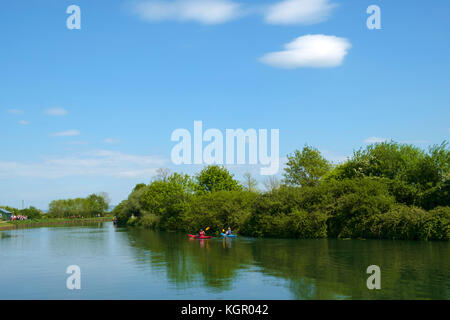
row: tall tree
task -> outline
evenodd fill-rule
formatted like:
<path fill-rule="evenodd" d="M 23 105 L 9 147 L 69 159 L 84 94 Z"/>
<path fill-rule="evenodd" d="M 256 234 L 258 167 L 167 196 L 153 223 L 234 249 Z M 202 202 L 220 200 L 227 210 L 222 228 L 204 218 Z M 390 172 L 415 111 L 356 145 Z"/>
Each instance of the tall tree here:
<path fill-rule="evenodd" d="M 196 176 L 197 186 L 200 193 L 208 192 L 225 191 L 230 191 L 241 190 L 242 188 L 238 181 L 234 179 L 234 177 L 226 168 L 216 165 L 211 165 L 206 167 Z"/>
<path fill-rule="evenodd" d="M 331 164 L 323 157 L 318 149 L 306 145 L 301 151 L 297 150 L 291 155 L 287 156 L 288 160 L 284 175 L 286 184 L 297 186 L 312 186 L 317 185 L 321 177 L 331 170 Z"/>

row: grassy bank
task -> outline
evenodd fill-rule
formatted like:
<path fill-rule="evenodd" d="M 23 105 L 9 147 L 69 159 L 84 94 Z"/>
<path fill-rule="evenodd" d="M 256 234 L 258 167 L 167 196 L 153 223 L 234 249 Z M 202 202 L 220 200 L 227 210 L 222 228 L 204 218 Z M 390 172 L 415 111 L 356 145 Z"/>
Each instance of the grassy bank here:
<path fill-rule="evenodd" d="M 112 221 L 112 217 L 106 216 L 107 217 L 89 218 L 73 218 L 75 219 L 67 218 L 47 218 L 37 219 L 18 221 L 0 221 L 0 231 L 13 229 L 20 228 L 32 227 L 41 226 L 64 225 L 90 223 L 101 222 L 105 222 Z"/>

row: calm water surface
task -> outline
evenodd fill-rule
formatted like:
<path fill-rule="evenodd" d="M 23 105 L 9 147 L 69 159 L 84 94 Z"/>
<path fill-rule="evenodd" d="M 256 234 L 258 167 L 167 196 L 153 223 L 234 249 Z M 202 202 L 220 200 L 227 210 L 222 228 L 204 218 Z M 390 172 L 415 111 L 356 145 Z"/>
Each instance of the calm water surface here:
<path fill-rule="evenodd" d="M 183 234 L 116 228 L 110 222 L 84 226 L 35 228 L 0 231 L 0 299 L 450 299 L 450 244 L 446 242 L 425 242 L 361 240 L 296 240 L 240 238 L 234 239 L 190 240 Z M 69 265 L 78 265 L 81 269 L 82 289 L 73 291 L 66 289 L 66 270 Z M 366 286 L 366 270 L 369 265 L 378 265 L 381 269 L 381 290 L 368 290 Z"/>

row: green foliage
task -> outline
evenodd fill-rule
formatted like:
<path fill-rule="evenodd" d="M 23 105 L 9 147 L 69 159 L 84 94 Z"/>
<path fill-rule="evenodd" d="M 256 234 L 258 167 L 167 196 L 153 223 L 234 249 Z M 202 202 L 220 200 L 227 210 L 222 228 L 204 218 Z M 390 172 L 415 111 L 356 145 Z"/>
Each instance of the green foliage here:
<path fill-rule="evenodd" d="M 204 168 L 196 177 L 197 187 L 197 191 L 200 193 L 214 192 L 221 191 L 237 191 L 242 189 L 238 181 L 233 178 L 233 176 L 226 168 L 215 165 L 211 165 Z"/>
<path fill-rule="evenodd" d="M 447 180 L 431 188 L 424 191 L 424 192 L 420 193 L 418 202 L 422 208 L 429 210 L 435 208 L 439 206 L 448 206 L 450 203 L 450 179 Z"/>
<path fill-rule="evenodd" d="M 19 213 L 21 215 L 25 216 L 29 219 L 33 219 L 33 220 L 37 219 L 41 219 L 43 216 L 43 212 L 40 210 L 32 206 L 31 207 L 24 209 L 20 210 Z"/>
<path fill-rule="evenodd" d="M 146 228 L 151 229 L 155 229 L 159 227 L 160 225 L 160 223 L 161 217 L 150 213 L 143 215 L 139 222 L 139 225 Z M 127 221 L 130 223 L 131 223 L 133 219 Z"/>
<path fill-rule="evenodd" d="M 42 218 L 45 216 L 42 211 L 32 206 L 21 210 L 19 209 L 6 206 L 0 206 L 0 208 L 4 209 L 12 213 L 12 215 L 16 215 L 14 216 L 20 215 L 25 216 L 29 219 L 33 219 L 33 220 Z"/>
<path fill-rule="evenodd" d="M 437 208 L 431 211 L 426 211 L 416 207 L 410 207 L 403 205 L 397 205 L 384 214 L 380 214 L 374 219 L 374 223 L 371 228 L 371 237 L 380 238 L 410 240 L 450 240 L 450 207 L 443 207 Z"/>
<path fill-rule="evenodd" d="M 323 157 L 318 149 L 306 145 L 301 152 L 297 150 L 291 155 L 287 155 L 288 162 L 287 162 L 284 176 L 286 184 L 297 186 L 314 186 L 318 184 L 321 178 L 329 172 L 331 168 L 331 164 Z"/>
<path fill-rule="evenodd" d="M 328 232 L 331 237 L 348 238 L 363 238 L 368 236 L 367 231 L 371 224 L 374 216 L 380 213 L 387 212 L 395 202 L 394 197 L 389 194 L 388 187 L 382 180 L 374 178 L 362 178 L 358 179 L 348 179 L 340 181 L 330 181 L 323 185 L 321 192 L 325 193 L 326 197 L 324 201 L 320 204 L 322 211 L 327 212 L 330 217 L 328 221 Z"/>
<path fill-rule="evenodd" d="M 168 170 L 161 170 L 157 179 L 148 185 L 142 184 L 137 185 L 127 199 L 118 205 L 113 212 L 121 224 L 156 229 L 196 232 L 201 228 L 211 227 L 209 232 L 217 234 L 229 226 L 235 232 L 244 235 L 260 237 L 301 238 L 354 238 L 444 240 L 450 240 L 449 152 L 447 143 L 431 147 L 427 152 L 410 145 L 388 142 L 371 145 L 363 150 L 356 151 L 354 156 L 331 170 L 331 164 L 323 158 L 318 150 L 308 146 L 288 157 L 288 164 L 285 170 L 285 186 L 274 178 L 266 182 L 267 192 L 255 192 L 257 182 L 249 175 L 245 176 L 243 188 L 224 167 L 216 166 L 207 166 L 194 178 L 176 173 L 170 175 Z M 65 215 L 65 209 L 78 210 L 79 203 L 74 199 L 60 207 L 58 202 L 52 203 L 51 212 Z"/>
<path fill-rule="evenodd" d="M 370 145 L 355 152 L 353 157 L 333 170 L 327 178 L 332 179 L 351 179 L 359 177 L 376 177 L 388 179 L 391 193 L 395 196 L 397 202 L 409 205 L 414 205 L 429 209 L 450 204 L 449 190 L 450 164 L 450 152 L 447 142 L 433 146 L 426 152 L 412 145 L 400 144 L 392 141 Z"/>
<path fill-rule="evenodd" d="M 327 224 L 326 226 L 327 217 L 326 213 L 317 211 L 307 212 L 304 208 L 303 197 L 299 188 L 283 186 L 282 187 L 269 193 L 260 195 L 254 205 L 254 210 L 247 223 L 243 229 L 243 233 L 251 236 L 262 237 L 285 237 L 308 238 L 317 238 L 326 237 L 327 233 Z"/>
<path fill-rule="evenodd" d="M 133 217 L 138 218 L 142 218 L 139 224 L 147 227 L 174 230 L 182 229 L 181 217 L 187 210 L 188 201 L 192 194 L 195 185 L 189 176 L 175 173 L 163 179 L 154 181 L 148 185 L 137 185 L 126 201 L 124 201 L 113 210 L 113 215 L 118 218 L 119 223 L 124 224 L 132 219 L 131 223 L 135 223 Z"/>
<path fill-rule="evenodd" d="M 89 217 L 103 216 L 108 209 L 108 203 L 102 195 L 91 194 L 86 198 L 82 198 L 59 200 L 52 201 L 49 206 L 49 213 L 48 213 L 51 217 L 55 217 L 59 218 L 76 216 Z"/>
<path fill-rule="evenodd" d="M 230 226 L 234 232 L 240 232 L 240 228 L 245 225 L 257 198 L 257 194 L 252 192 L 234 191 L 217 191 L 219 192 L 200 194 L 192 197 L 190 209 L 183 222 L 188 232 L 196 232 L 201 228 L 211 227 L 211 232 L 219 233 Z"/>

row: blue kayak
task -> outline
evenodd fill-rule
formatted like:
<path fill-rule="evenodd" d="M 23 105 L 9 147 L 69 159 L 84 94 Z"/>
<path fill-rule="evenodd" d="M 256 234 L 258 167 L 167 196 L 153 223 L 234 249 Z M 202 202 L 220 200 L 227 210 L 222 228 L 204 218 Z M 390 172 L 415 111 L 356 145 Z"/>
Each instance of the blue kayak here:
<path fill-rule="evenodd" d="M 227 235 L 223 233 L 221 233 L 221 236 L 226 237 L 234 238 L 238 236 L 231 234 L 233 235 Z"/>

